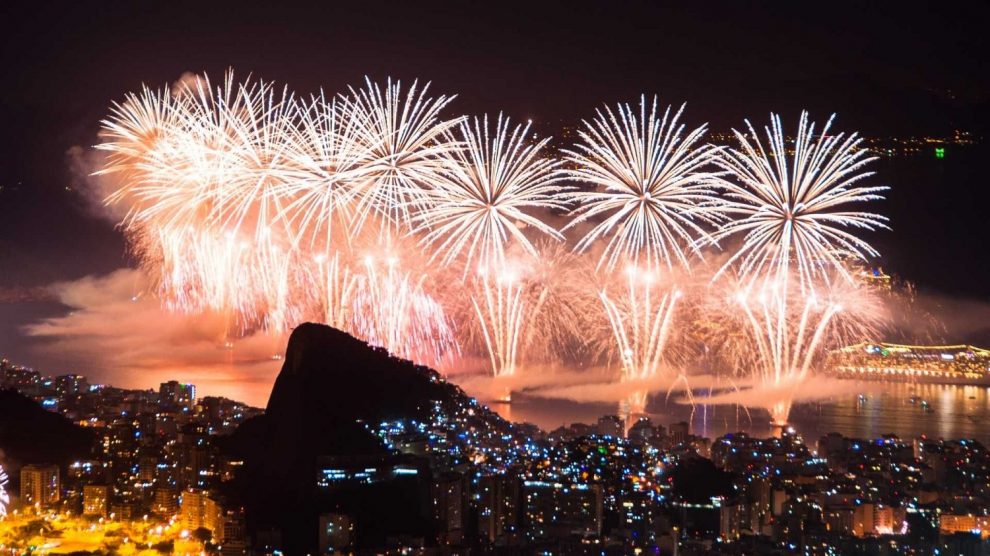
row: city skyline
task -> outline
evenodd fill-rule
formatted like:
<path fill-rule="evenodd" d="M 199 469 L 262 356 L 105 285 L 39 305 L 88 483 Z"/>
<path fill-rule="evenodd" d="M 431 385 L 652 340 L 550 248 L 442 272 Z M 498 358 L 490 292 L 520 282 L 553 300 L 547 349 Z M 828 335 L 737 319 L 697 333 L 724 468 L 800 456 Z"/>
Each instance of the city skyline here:
<path fill-rule="evenodd" d="M 583 1 L 470 5 L 455 2 L 289 5 L 152 3 L 144 5 L 9 3 L 0 8 L 0 150 L 0 527 L 0 547 L 137 553 L 282 554 L 351 551 L 717 554 L 990 552 L 990 432 L 990 268 L 980 262 L 986 241 L 985 159 L 990 152 L 990 82 L 985 71 L 987 6 L 945 6 L 932 3 L 672 6 L 637 0 L 619 5 Z"/>

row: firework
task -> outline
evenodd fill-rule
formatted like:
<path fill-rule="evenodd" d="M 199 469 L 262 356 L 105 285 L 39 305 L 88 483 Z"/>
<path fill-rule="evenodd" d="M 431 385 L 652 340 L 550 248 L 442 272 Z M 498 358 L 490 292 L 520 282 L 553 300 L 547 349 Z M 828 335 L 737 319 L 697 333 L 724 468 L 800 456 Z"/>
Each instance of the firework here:
<path fill-rule="evenodd" d="M 342 260 L 341 254 L 338 252 L 329 257 L 321 253 L 314 258 L 315 270 L 311 292 L 315 292 L 317 311 L 323 322 L 335 328 L 342 330 L 351 330 L 352 302 L 355 290 L 357 286 L 359 275 L 353 272 Z"/>
<path fill-rule="evenodd" d="M 790 264 L 796 265 L 798 278 L 803 288 L 811 286 L 814 278 L 822 278 L 837 268 L 844 279 L 852 279 L 840 262 L 843 257 L 862 259 L 879 254 L 868 243 L 855 235 L 852 231 L 886 228 L 886 218 L 877 214 L 849 210 L 847 205 L 880 199 L 885 187 L 865 187 L 857 184 L 872 174 L 864 169 L 875 158 L 859 147 L 861 141 L 855 133 L 828 135 L 832 117 L 816 137 L 814 123 L 809 121 L 807 112 L 802 112 L 792 153 L 788 148 L 780 117 L 771 114 L 771 126 L 765 129 L 769 148 L 765 148 L 751 124 L 747 123 L 749 135 L 735 131 L 740 148 L 727 150 L 716 162 L 732 176 L 725 180 L 726 212 L 734 218 L 715 236 L 719 238 L 742 234 L 742 245 L 724 265 L 721 272 L 733 266 L 744 276 L 760 277 L 764 270 L 788 277 Z"/>
<path fill-rule="evenodd" d="M 792 152 L 788 150 L 779 115 L 771 115 L 771 126 L 765 130 L 770 146 L 767 150 L 748 121 L 749 136 L 735 131 L 740 148 L 728 150 L 717 161 L 729 174 L 725 180 L 725 212 L 733 218 L 717 235 L 718 239 L 741 233 L 742 244 L 715 275 L 716 279 L 732 268 L 739 280 L 735 309 L 742 316 L 740 324 L 753 351 L 742 350 L 751 355 L 747 364 L 751 375 L 765 387 L 778 391 L 777 400 L 768 406 L 774 423 L 785 423 L 793 398 L 793 389 L 808 375 L 826 345 L 849 336 L 841 332 L 856 329 L 864 337 L 872 314 L 867 310 L 875 305 L 855 291 L 856 279 L 843 262 L 844 258 L 861 259 L 879 254 L 851 231 L 884 228 L 886 219 L 876 214 L 847 210 L 847 205 L 878 199 L 883 187 L 865 187 L 856 184 L 873 174 L 863 168 L 874 159 L 860 149 L 858 136 L 828 135 L 831 118 L 816 138 L 815 126 L 803 112 Z"/>
<path fill-rule="evenodd" d="M 700 247 L 712 239 L 706 227 L 721 220 L 716 187 L 721 183 L 720 174 L 709 169 L 720 151 L 716 147 L 700 144 L 706 129 L 704 125 L 685 134 L 685 126 L 679 122 L 684 106 L 673 113 L 669 106 L 661 111 L 656 97 L 649 103 L 644 95 L 636 109 L 629 105 L 600 109 L 595 119 L 585 123 L 577 147 L 568 153 L 568 160 L 574 167 L 567 175 L 595 188 L 568 194 L 578 205 L 568 229 L 591 219 L 601 219 L 576 243 L 576 249 L 583 252 L 599 241 L 604 243 L 597 267 L 606 286 L 600 288 L 598 296 L 606 317 L 613 350 L 621 362 L 622 381 L 649 379 L 660 373 L 681 290 L 670 279 L 675 266 L 690 271 L 692 256 L 700 254 Z M 643 412 L 647 392 L 638 392 L 628 401 L 631 411 Z M 628 266 L 622 278 L 615 268 L 620 261 Z"/>
<path fill-rule="evenodd" d="M 207 310 L 236 313 L 243 325 L 284 329 L 291 320 L 286 305 L 295 246 L 286 222 L 278 216 L 283 212 L 277 190 L 294 164 L 285 139 L 292 128 L 296 112 L 294 100 L 285 89 L 278 95 L 271 84 L 261 82 L 236 83 L 231 72 L 215 90 L 206 78 L 180 84 L 174 92 L 133 95 L 114 108 L 111 117 L 105 121 L 100 148 L 109 154 L 102 173 L 120 178 L 121 184 L 106 201 L 130 207 L 123 223 L 134 250 L 144 266 L 157 275 L 160 292 L 172 307 L 192 312 Z"/>
<path fill-rule="evenodd" d="M 302 105 L 298 111 L 299 119 L 297 131 L 287 137 L 293 161 L 277 194 L 287 199 L 284 214 L 303 245 L 309 249 L 327 255 L 337 245 L 350 245 L 352 238 L 351 230 L 355 225 L 355 206 L 361 202 L 361 194 L 367 192 L 367 180 L 372 179 L 374 155 L 371 145 L 367 144 L 367 131 L 362 128 L 363 121 L 353 116 L 346 101 L 336 98 L 328 99 L 321 93 Z"/>
<path fill-rule="evenodd" d="M 448 141 L 448 131 L 460 123 L 460 119 L 443 120 L 439 114 L 455 98 L 451 96 L 428 97 L 429 83 L 421 88 L 415 80 L 404 95 L 400 82 L 388 79 L 384 88 L 366 78 L 366 87 L 360 90 L 350 89 L 350 97 L 341 97 L 343 109 L 357 126 L 356 139 L 360 148 L 367 153 L 361 167 L 362 176 L 353 185 L 357 190 L 352 219 L 353 233 L 359 232 L 371 214 L 379 217 L 384 231 L 395 230 L 409 223 L 414 210 L 422 207 L 426 191 L 438 178 L 443 165 L 441 159 L 452 151 L 459 149 L 459 145 Z"/>
<path fill-rule="evenodd" d="M 453 328 L 442 307 L 424 288 L 425 275 L 416 276 L 401 269 L 399 259 L 393 256 L 385 256 L 382 261 L 368 255 L 364 262 L 364 273 L 358 277 L 353 300 L 353 317 L 355 334 L 372 344 L 386 348 L 394 355 L 426 364 L 437 366 L 456 348 Z"/>
<path fill-rule="evenodd" d="M 531 255 L 537 256 L 536 249 L 521 228 L 528 227 L 539 233 L 561 239 L 561 235 L 534 212 L 565 208 L 564 200 L 558 194 L 565 190 L 559 184 L 562 178 L 557 171 L 558 163 L 542 155 L 542 151 L 548 142 L 546 138 L 534 143 L 528 142 L 529 124 L 510 127 L 510 120 L 499 115 L 492 134 L 487 117 L 460 125 L 462 149 L 450 151 L 443 170 L 432 183 L 432 188 L 424 193 L 427 201 L 415 217 L 425 245 L 431 247 L 443 264 L 451 264 L 464 254 L 464 268 L 476 262 L 482 266 L 502 265 L 509 242 L 513 241 Z"/>
<path fill-rule="evenodd" d="M 5 470 L 0 465 L 0 519 L 4 518 L 7 514 L 7 510 L 10 500 L 6 489 L 8 482 L 8 477 Z"/>
<path fill-rule="evenodd" d="M 521 336 L 523 332 L 526 304 L 522 294 L 524 286 L 518 276 L 505 269 L 493 272 L 487 269 L 479 271 L 480 278 L 476 281 L 477 291 L 472 297 L 472 302 L 489 356 L 492 371 L 495 377 L 502 377 L 514 375 L 517 367 Z"/>
<path fill-rule="evenodd" d="M 687 351 L 681 339 L 694 310 L 703 307 L 689 281 L 697 269 L 703 246 L 739 236 L 741 245 L 717 272 L 708 296 L 728 274 L 739 280 L 712 326 L 728 331 L 721 339 L 737 369 L 747 369 L 759 383 L 783 388 L 800 381 L 815 367 L 824 349 L 875 325 L 862 309 L 871 306 L 845 262 L 877 254 L 856 232 L 886 227 L 883 216 L 850 210 L 848 205 L 877 199 L 883 188 L 859 186 L 870 161 L 855 136 L 828 135 L 829 123 L 819 134 L 803 113 L 792 151 L 776 115 L 767 131 L 767 149 L 747 122 L 749 134 L 737 133 L 739 148 L 726 150 L 704 143 L 705 125 L 689 130 L 681 121 L 683 108 L 662 107 L 656 98 L 601 109 L 580 129 L 578 142 L 560 161 L 547 154 L 549 139 L 534 139 L 529 124 L 512 124 L 508 118 L 445 118 L 442 113 L 454 97 L 429 95 L 427 86 L 370 82 L 343 95 L 320 94 L 303 99 L 260 79 L 236 81 L 230 72 L 218 84 L 199 77 L 160 91 L 146 88 L 114 105 L 100 132 L 107 163 L 100 173 L 117 181 L 106 202 L 126 209 L 121 223 L 131 247 L 169 310 L 225 314 L 233 335 L 256 329 L 281 332 L 313 317 L 407 358 L 440 366 L 467 344 L 485 354 L 494 377 L 512 377 L 524 366 L 569 358 L 601 338 L 628 391 L 669 378 Z M 567 228 L 584 231 L 571 247 L 552 223 L 552 214 L 573 207 Z M 791 397 L 769 407 L 776 422 L 786 419 Z M 637 392 L 631 403 L 641 411 L 648 392 Z M 855 310 L 840 308 L 862 298 Z M 572 191 L 568 179 L 585 187 Z"/>
<path fill-rule="evenodd" d="M 529 290 L 526 268 L 538 254 L 524 227 L 546 236 L 562 238 L 558 232 L 532 212 L 564 208 L 564 201 L 554 196 L 562 190 L 556 163 L 541 154 L 548 140 L 528 142 L 529 124 L 511 126 L 509 119 L 500 115 L 492 131 L 487 117 L 459 125 L 460 136 L 456 140 L 464 147 L 447 153 L 442 170 L 426 195 L 421 211 L 414 217 L 424 245 L 432 249 L 435 257 L 445 266 L 458 262 L 466 275 L 477 264 L 478 272 L 473 274 L 472 305 L 494 376 L 509 376 L 515 373 L 519 360 L 524 325 L 534 316 L 527 312 L 540 306 L 527 303 L 524 293 Z M 505 257 L 511 246 L 523 252 L 523 260 L 508 263 Z"/>
<path fill-rule="evenodd" d="M 577 168 L 567 172 L 568 176 L 595 188 L 571 193 L 568 197 L 578 205 L 568 229 L 590 219 L 601 218 L 576 244 L 577 250 L 585 250 L 600 239 L 606 242 L 598 265 L 613 269 L 620 260 L 643 267 L 682 265 L 689 268 L 689 255 L 699 253 L 699 247 L 711 239 L 705 226 L 721 220 L 716 192 L 721 180 L 708 168 L 719 153 L 719 148 L 700 144 L 706 130 L 704 125 L 684 135 L 685 126 L 679 122 L 684 106 L 672 113 L 669 106 L 660 114 L 657 97 L 649 105 L 644 95 L 640 100 L 638 110 L 629 105 L 619 104 L 615 111 L 608 107 L 598 111 L 595 119 L 585 122 L 575 149 L 567 152 L 567 160 Z"/>
<path fill-rule="evenodd" d="M 604 307 L 622 365 L 623 377 L 630 380 L 650 378 L 656 375 L 663 361 L 664 353 L 677 303 L 683 294 L 675 287 L 662 287 L 658 275 L 630 265 L 626 270 L 625 286 L 619 296 L 610 295 L 607 287 L 600 289 L 599 296 Z"/>
<path fill-rule="evenodd" d="M 756 279 L 740 280 L 720 311 L 729 321 L 725 328 L 739 333 L 713 339 L 712 345 L 724 344 L 732 366 L 754 379 L 755 386 L 775 394 L 766 405 L 774 424 L 786 423 L 796 389 L 816 367 L 829 350 L 872 336 L 882 324 L 885 314 L 876 292 L 863 284 L 841 280 L 826 280 L 813 292 L 786 286 L 789 282 L 774 273 Z"/>

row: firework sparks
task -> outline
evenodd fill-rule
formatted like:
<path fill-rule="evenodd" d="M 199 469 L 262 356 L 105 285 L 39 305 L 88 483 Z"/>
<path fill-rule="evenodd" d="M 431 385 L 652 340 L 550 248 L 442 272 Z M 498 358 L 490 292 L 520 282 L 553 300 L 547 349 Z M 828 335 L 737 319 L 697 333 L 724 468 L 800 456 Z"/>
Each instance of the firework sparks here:
<path fill-rule="evenodd" d="M 475 310 L 489 356 L 492 370 L 495 377 L 511 376 L 515 373 L 518 359 L 521 335 L 523 331 L 525 310 L 527 306 L 522 295 L 523 285 L 520 279 L 509 271 L 503 270 L 495 275 L 486 269 L 479 272 L 478 291 L 472 298 L 472 303 Z"/>
<path fill-rule="evenodd" d="M 788 281 L 773 274 L 754 281 L 750 279 L 739 283 L 735 293 L 727 298 L 720 313 L 730 320 L 726 328 L 740 331 L 739 335 L 713 339 L 713 345 L 723 341 L 727 346 L 727 356 L 734 367 L 755 379 L 756 385 L 766 390 L 778 392 L 774 400 L 766 406 L 775 424 L 785 424 L 793 401 L 794 391 L 809 375 L 827 352 L 850 341 L 859 341 L 874 334 L 882 322 L 884 313 L 878 298 L 871 289 L 858 283 L 835 280 L 825 282 L 814 292 L 802 292 L 796 288 L 787 288 Z"/>
<path fill-rule="evenodd" d="M 628 389 L 670 378 L 671 361 L 682 362 L 682 322 L 700 302 L 697 288 L 684 288 L 703 246 L 740 235 L 741 246 L 716 273 L 740 279 L 716 326 L 733 327 L 723 339 L 739 369 L 747 368 L 761 383 L 778 387 L 800 381 L 814 368 L 824 348 L 870 330 L 874 323 L 862 310 L 871 306 L 842 261 L 877 255 L 855 232 L 886 227 L 883 216 L 847 209 L 850 204 L 878 199 L 883 188 L 859 186 L 869 161 L 856 136 L 828 135 L 830 121 L 819 135 L 804 113 L 792 152 L 776 115 L 767 131 L 767 149 L 747 122 L 749 135 L 736 132 L 740 147 L 728 150 L 703 143 L 705 125 L 689 131 L 681 121 L 682 112 L 643 97 L 637 106 L 605 107 L 583 125 L 578 142 L 561 161 L 547 155 L 549 139 L 534 139 L 529 124 L 514 125 L 506 118 L 445 119 L 441 114 L 454 97 L 432 96 L 415 82 L 407 89 L 390 80 L 335 96 L 320 94 L 303 100 L 265 81 L 235 81 L 231 72 L 218 85 L 200 77 L 161 91 L 146 88 L 113 106 L 100 135 L 107 162 L 101 172 L 120 181 L 106 202 L 127 208 L 121 227 L 167 308 L 187 312 L 214 311 L 241 329 L 283 331 L 314 316 L 403 357 L 440 366 L 467 344 L 486 354 L 493 377 L 511 377 L 527 364 L 559 359 L 569 348 L 585 346 L 595 323 Z M 588 227 L 571 247 L 551 222 L 551 214 L 573 207 L 567 228 Z M 769 407 L 776 422 L 786 419 L 791 397 Z M 630 401 L 641 412 L 647 393 L 639 391 Z M 586 189 L 572 190 L 564 180 L 580 182 Z"/>
<path fill-rule="evenodd" d="M 716 191 L 721 174 L 709 170 L 720 149 L 700 143 L 705 132 L 705 125 L 685 134 L 685 126 L 679 122 L 684 107 L 672 113 L 670 106 L 660 111 L 658 98 L 649 103 L 644 95 L 637 108 L 620 104 L 615 111 L 606 106 L 580 133 L 581 140 L 567 158 L 575 167 L 568 175 L 595 188 L 568 194 L 578 205 L 568 229 L 593 218 L 603 217 L 575 244 L 578 251 L 588 250 L 595 242 L 605 242 L 597 266 L 608 282 L 620 260 L 628 266 L 620 295 L 606 287 L 598 293 L 622 368 L 622 380 L 629 381 L 654 377 L 660 370 L 681 291 L 673 284 L 660 285 L 659 270 L 673 271 L 675 266 L 690 271 L 692 255 L 700 255 L 700 247 L 712 239 L 706 227 L 722 219 Z M 628 401 L 632 411 L 643 411 L 647 393 L 639 392 Z"/>
<path fill-rule="evenodd" d="M 357 279 L 353 303 L 354 327 L 358 336 L 363 338 L 371 344 L 384 347 L 397 356 L 437 366 L 453 351 L 457 350 L 453 328 L 442 307 L 424 288 L 425 274 L 417 277 L 411 273 L 402 271 L 398 257 L 387 256 L 380 260 L 368 255 L 364 260 L 365 271 Z"/>
<path fill-rule="evenodd" d="M 663 360 L 664 352 L 677 302 L 683 296 L 677 288 L 664 288 L 660 286 L 658 277 L 651 273 L 632 266 L 626 270 L 626 286 L 619 297 L 610 295 L 607 288 L 600 290 L 599 296 L 603 304 L 622 364 L 624 378 L 632 380 L 649 378 L 656 375 Z"/>
<path fill-rule="evenodd" d="M 493 374 L 497 377 L 514 375 L 518 365 L 524 326 L 532 316 L 527 312 L 535 306 L 525 301 L 526 273 L 519 270 L 520 263 L 507 264 L 506 254 L 511 244 L 520 248 L 529 260 L 538 256 L 537 250 L 521 228 L 525 227 L 547 236 L 561 238 L 560 234 L 531 211 L 564 208 L 564 201 L 554 196 L 562 190 L 556 162 L 541 155 L 548 140 L 528 142 L 529 124 L 511 126 L 509 119 L 499 116 L 492 133 L 487 117 L 460 125 L 462 149 L 450 152 L 433 188 L 426 193 L 427 202 L 415 218 L 425 246 L 431 247 L 442 264 L 450 265 L 456 262 L 463 265 L 465 274 L 476 262 L 480 270 L 473 278 L 475 287 L 472 296 L 473 314 L 478 320 Z"/>
<path fill-rule="evenodd" d="M 828 135 L 831 118 L 816 138 L 815 126 L 803 112 L 792 152 L 788 150 L 780 118 L 771 114 L 771 126 L 765 130 L 770 147 L 767 151 L 753 127 L 747 122 L 750 137 L 738 131 L 734 132 L 741 148 L 728 150 L 717 162 L 729 173 L 724 185 L 727 199 L 725 210 L 733 218 L 716 236 L 720 238 L 742 234 L 742 244 L 715 275 L 716 279 L 731 267 L 740 279 L 735 309 L 744 317 L 740 324 L 753 349 L 748 365 L 753 376 L 766 387 L 778 389 L 777 400 L 768 408 L 775 423 L 785 423 L 792 404 L 793 390 L 809 373 L 825 345 L 845 337 L 844 327 L 857 327 L 863 338 L 872 315 L 864 310 L 873 306 L 867 298 L 854 299 L 853 290 L 841 291 L 842 286 L 856 287 L 856 279 L 843 262 L 844 258 L 864 259 L 878 254 L 871 246 L 848 230 L 873 230 L 886 227 L 884 216 L 845 209 L 850 204 L 879 199 L 884 187 L 864 187 L 856 184 L 873 174 L 863 169 L 873 159 L 860 149 L 858 136 Z"/>
<path fill-rule="evenodd" d="M 8 477 L 6 472 L 1 465 L 0 468 L 0 519 L 6 517 L 7 513 L 7 508 L 10 502 L 9 496 L 6 490 L 8 483 Z"/>

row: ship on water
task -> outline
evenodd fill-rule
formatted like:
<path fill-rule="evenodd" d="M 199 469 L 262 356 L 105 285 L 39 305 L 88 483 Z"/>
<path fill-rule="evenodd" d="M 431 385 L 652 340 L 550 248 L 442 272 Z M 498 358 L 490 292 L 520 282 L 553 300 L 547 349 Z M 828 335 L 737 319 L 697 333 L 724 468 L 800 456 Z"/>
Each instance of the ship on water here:
<path fill-rule="evenodd" d="M 830 352 L 825 370 L 834 377 L 867 380 L 885 380 L 889 381 L 990 386 L 990 350 L 967 345 L 908 345 L 872 342 L 863 342 Z"/>

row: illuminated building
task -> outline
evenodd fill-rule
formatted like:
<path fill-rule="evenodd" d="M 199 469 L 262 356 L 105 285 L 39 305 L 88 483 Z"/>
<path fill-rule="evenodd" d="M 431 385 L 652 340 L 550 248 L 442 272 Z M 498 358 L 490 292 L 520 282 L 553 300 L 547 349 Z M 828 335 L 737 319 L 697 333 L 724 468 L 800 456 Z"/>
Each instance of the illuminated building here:
<path fill-rule="evenodd" d="M 107 513 L 108 507 L 109 488 L 105 485 L 87 485 L 83 487 L 83 515 L 104 517 Z"/>
<path fill-rule="evenodd" d="M 863 342 L 837 350 L 829 355 L 828 371 L 837 376 L 851 378 L 961 384 L 973 384 L 990 385 L 990 351 L 967 345 L 929 346 L 916 346 L 882 343 Z"/>
<path fill-rule="evenodd" d="M 603 495 L 602 486 L 598 484 L 565 484 L 540 481 L 524 481 L 523 486 L 523 513 L 527 535 L 533 538 L 560 537 L 571 535 L 598 537 L 601 533 L 603 522 Z"/>
<path fill-rule="evenodd" d="M 178 407 L 191 408 L 194 406 L 196 398 L 196 390 L 194 385 L 190 384 L 180 383 L 177 381 L 169 381 L 160 384 L 159 395 L 160 403 L 173 405 Z"/>
<path fill-rule="evenodd" d="M 326 456 L 318 459 L 317 483 L 320 488 L 331 488 L 335 486 L 350 484 L 369 484 L 396 479 L 419 476 L 423 462 L 414 458 L 398 458 L 394 461 L 388 461 L 378 456 Z"/>
<path fill-rule="evenodd" d="M 73 374 L 69 374 L 56 377 L 55 382 L 56 392 L 61 396 L 78 394 L 89 390 L 89 385 L 85 376 Z"/>
<path fill-rule="evenodd" d="M 48 507 L 60 501 L 60 480 L 58 467 L 54 465 L 26 465 L 21 470 L 21 501 L 23 505 L 30 506 L 38 504 L 42 507 Z"/>
<path fill-rule="evenodd" d="M 990 517 L 986 516 L 979 516 L 971 514 L 946 514 L 940 514 L 939 525 L 940 532 L 944 534 L 965 533 L 971 533 L 978 534 L 984 539 L 990 538 Z"/>
<path fill-rule="evenodd" d="M 178 509 L 178 497 L 176 492 L 172 489 L 159 487 L 155 489 L 152 510 L 155 513 L 164 518 L 168 518 L 175 515 Z"/>
<path fill-rule="evenodd" d="M 459 544 L 463 538 L 467 511 L 467 487 L 465 477 L 458 473 L 451 472 L 440 475 L 432 482 L 433 513 L 438 525 L 439 541 L 443 544 Z"/>
<path fill-rule="evenodd" d="M 510 475 L 490 475 L 479 478 L 477 492 L 478 520 L 478 530 L 480 537 L 490 542 L 494 542 L 498 539 L 517 531 L 519 523 L 519 511 L 521 491 L 521 482 L 518 477 Z"/>
<path fill-rule="evenodd" d="M 190 531 L 202 528 L 209 530 L 213 535 L 213 541 L 218 542 L 223 541 L 223 517 L 222 510 L 218 502 L 205 493 L 194 491 L 185 491 L 180 498 L 180 516 L 183 527 Z"/>
<path fill-rule="evenodd" d="M 319 553 L 325 554 L 347 549 L 352 545 L 354 538 L 354 525 L 352 519 L 346 515 L 335 513 L 328 513 L 319 515 Z"/>

